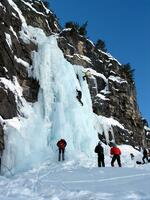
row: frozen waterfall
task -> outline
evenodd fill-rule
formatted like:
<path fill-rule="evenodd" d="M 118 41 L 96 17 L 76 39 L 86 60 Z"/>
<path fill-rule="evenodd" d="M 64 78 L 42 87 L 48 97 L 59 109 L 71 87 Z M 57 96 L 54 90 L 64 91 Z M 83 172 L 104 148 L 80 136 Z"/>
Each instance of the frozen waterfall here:
<path fill-rule="evenodd" d="M 6 147 L 3 156 L 3 166 L 6 166 L 10 169 L 15 172 L 28 169 L 48 159 L 53 162 L 57 160 L 57 150 L 56 143 L 58 139 L 65 138 L 68 144 L 66 150 L 66 159 L 80 159 L 81 155 L 86 157 L 95 155 L 94 154 L 93 150 L 97 142 L 97 132 L 94 127 L 94 116 L 92 110 L 92 106 L 91 99 L 87 83 L 82 77 L 82 66 L 74 66 L 65 59 L 62 52 L 57 45 L 57 36 L 46 37 L 44 33 L 41 29 L 31 27 L 27 27 L 30 34 L 29 39 L 34 36 L 35 41 L 38 45 L 38 51 L 33 53 L 33 63 L 32 70 L 30 70 L 30 76 L 34 76 L 39 82 L 40 86 L 38 98 L 38 102 L 31 104 L 27 103 L 22 97 L 22 105 L 21 111 L 25 117 L 21 117 L 6 121 L 5 130 L 5 141 Z M 76 89 L 82 91 L 82 95 L 83 107 L 76 97 Z M 18 94 L 22 89 L 18 87 Z M 78 74 L 79 79 L 75 76 Z"/>

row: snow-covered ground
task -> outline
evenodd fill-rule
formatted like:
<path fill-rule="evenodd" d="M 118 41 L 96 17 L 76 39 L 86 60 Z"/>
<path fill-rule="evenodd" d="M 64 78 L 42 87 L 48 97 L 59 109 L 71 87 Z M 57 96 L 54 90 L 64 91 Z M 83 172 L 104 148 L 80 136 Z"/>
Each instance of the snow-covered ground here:
<path fill-rule="evenodd" d="M 67 160 L 63 162 L 56 161 L 52 163 L 48 161 L 42 165 L 35 168 L 29 171 L 13 176 L 6 177 L 0 176 L 0 200 L 66 200 L 122 200 L 126 199 L 135 200 L 150 200 L 150 192 L 149 188 L 150 182 L 150 164 L 135 166 L 134 161 L 131 161 L 133 166 L 128 167 L 127 165 L 121 168 L 117 167 L 111 168 L 109 163 L 107 163 L 105 168 L 100 168 L 91 165 L 87 162 L 87 167 L 83 167 L 78 164 L 72 160 Z M 96 159 L 95 162 L 96 165 Z"/>
<path fill-rule="evenodd" d="M 84 155 L 76 160 L 74 157 L 70 157 L 66 149 L 66 160 L 62 162 L 57 161 L 58 152 L 55 153 L 56 158 L 52 162 L 50 156 L 42 165 L 38 165 L 34 168 L 30 170 L 13 175 L 12 172 L 7 169 L 7 176 L 0 176 L 0 200 L 69 200 L 129 200 L 150 200 L 150 192 L 149 188 L 150 182 L 150 164 L 140 165 L 136 165 L 136 160 L 141 161 L 142 155 L 141 153 L 135 150 L 131 146 L 125 145 L 119 146 L 122 152 L 121 158 L 122 164 L 122 168 L 119 168 L 116 162 L 114 168 L 111 167 L 110 164 L 111 159 L 109 155 L 109 147 L 104 145 L 106 168 L 97 168 L 97 155 L 93 152 L 93 157 L 87 159 Z M 135 155 L 134 160 L 131 160 L 130 153 L 132 153 Z"/>

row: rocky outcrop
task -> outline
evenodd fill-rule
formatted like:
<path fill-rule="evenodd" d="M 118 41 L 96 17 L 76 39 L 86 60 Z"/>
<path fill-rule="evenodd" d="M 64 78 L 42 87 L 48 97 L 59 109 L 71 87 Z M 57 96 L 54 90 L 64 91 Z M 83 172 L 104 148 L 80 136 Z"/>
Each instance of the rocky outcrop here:
<path fill-rule="evenodd" d="M 16 76 L 21 86 L 26 89 L 26 85 L 22 84 L 26 79 L 32 83 L 34 81 L 30 79 L 28 79 L 28 75 L 26 67 L 23 63 L 27 63 L 29 66 L 32 64 L 31 53 L 32 50 L 36 50 L 36 46 L 32 43 L 28 44 L 23 43 L 23 42 L 19 36 L 19 31 L 21 30 L 21 26 L 22 24 L 17 12 L 10 5 L 7 1 L 3 1 L 3 6 L 0 6 L 0 21 L 4 23 L 0 24 L 1 28 L 0 29 L 0 77 L 4 77 L 9 80 L 13 80 L 13 77 Z M 29 96 L 34 96 L 33 101 L 36 101 L 35 95 L 32 95 L 32 90 L 29 90 Z M 24 92 L 24 96 L 27 100 L 28 99 L 28 95 Z M 38 82 L 36 82 L 37 87 L 38 89 Z M 23 62 L 19 62 L 18 59 L 19 59 Z M 37 94 L 37 90 L 36 88 L 36 92 Z"/>
<path fill-rule="evenodd" d="M 13 92 L 8 89 L 5 88 L 4 84 L 0 83 L 0 109 L 1 117 L 4 119 L 10 119 L 16 116 L 17 116 L 17 106 L 15 101 L 15 97 L 13 93 Z"/>
<path fill-rule="evenodd" d="M 48 36 L 53 33 L 59 31 L 57 20 L 54 15 L 45 8 L 44 4 L 40 1 L 29 1 L 31 0 L 22 1 L 14 0 L 15 6 L 11 5 L 7 0 L 5 0 L 0 3 L 0 116 L 4 119 L 10 119 L 18 115 L 19 113 L 17 102 L 15 95 L 8 87 L 6 89 L 3 82 L 11 80 L 13 82 L 14 77 L 17 77 L 17 81 L 18 81 L 23 90 L 23 95 L 25 99 L 29 102 L 36 102 L 38 93 L 39 85 L 38 81 L 28 75 L 28 71 L 32 66 L 32 50 L 37 51 L 37 46 L 31 41 L 28 43 L 24 43 L 20 36 L 20 32 L 22 28 L 22 20 L 21 16 L 24 16 L 28 25 L 31 25 L 35 27 L 39 27 L 43 29 Z M 3 128 L 4 127 L 0 126 L 0 142 L 3 143 Z M 21 14 L 17 11 L 20 9 L 21 10 Z M 0 148 L 4 148 L 4 145 L 1 145 Z M 33 3 L 32 6 L 34 7 L 30 7 L 31 3 Z"/>
<path fill-rule="evenodd" d="M 20 32 L 22 29 L 22 15 L 25 19 L 27 25 L 40 28 L 44 31 L 46 35 L 57 33 L 58 37 L 58 44 L 64 54 L 64 57 L 71 63 L 75 65 L 81 65 L 86 69 L 90 69 L 91 76 L 86 78 L 90 90 L 94 113 L 107 117 L 112 117 L 123 125 L 124 130 L 117 126 L 112 127 L 115 134 L 116 142 L 121 143 L 130 144 L 135 147 L 144 145 L 146 136 L 148 131 L 144 128 L 145 124 L 142 118 L 137 104 L 136 95 L 136 91 L 134 81 L 130 79 L 127 71 L 123 70 L 121 64 L 109 54 L 97 49 L 93 43 L 85 37 L 79 34 L 77 30 L 72 28 L 61 30 L 60 26 L 55 15 L 45 7 L 41 0 L 13 0 L 17 8 L 9 3 L 8 0 L 5 0 L 0 3 L 0 78 L 0 116 L 4 119 L 11 119 L 19 114 L 16 98 L 13 92 L 8 87 L 6 88 L 3 83 L 3 79 L 13 81 L 14 77 L 16 77 L 23 91 L 24 98 L 29 102 L 36 102 L 39 88 L 39 84 L 38 81 L 29 76 L 28 72 L 32 67 L 32 51 L 37 51 L 37 45 L 31 41 L 24 43 L 20 36 Z M 0 142 L 3 144 L 3 126 L 0 124 Z M 3 149 L 4 145 L 1 145 L 0 148 Z M 19 13 L 17 9 L 20 9 L 21 13 Z"/>

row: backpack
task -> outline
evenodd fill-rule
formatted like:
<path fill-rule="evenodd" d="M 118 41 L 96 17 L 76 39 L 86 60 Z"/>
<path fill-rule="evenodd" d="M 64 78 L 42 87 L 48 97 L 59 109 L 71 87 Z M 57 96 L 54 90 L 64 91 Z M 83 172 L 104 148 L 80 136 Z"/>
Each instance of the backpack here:
<path fill-rule="evenodd" d="M 65 142 L 62 140 L 61 139 L 58 143 L 58 146 L 60 149 L 64 149 L 65 147 Z"/>
<path fill-rule="evenodd" d="M 142 162 L 138 161 L 136 161 L 136 164 L 142 164 Z"/>

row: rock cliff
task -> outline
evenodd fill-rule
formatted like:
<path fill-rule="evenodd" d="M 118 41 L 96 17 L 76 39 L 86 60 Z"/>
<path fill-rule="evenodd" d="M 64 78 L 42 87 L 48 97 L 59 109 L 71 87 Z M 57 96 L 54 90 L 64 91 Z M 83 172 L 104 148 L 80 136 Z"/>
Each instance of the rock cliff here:
<path fill-rule="evenodd" d="M 82 35 L 75 28 L 62 29 L 59 24 L 56 16 L 45 7 L 44 3 L 40 0 L 2 0 L 0 4 L 0 117 L 0 150 L 4 150 L 4 139 L 3 120 L 12 118 L 18 115 L 22 115 L 19 108 L 20 104 L 19 97 L 15 96 L 15 91 L 10 89 L 7 85 L 7 81 L 15 82 L 16 78 L 23 91 L 23 96 L 25 100 L 32 103 L 36 102 L 39 88 L 39 84 L 37 80 L 29 76 L 28 71 L 32 66 L 32 51 L 37 51 L 37 44 L 31 40 L 27 43 L 24 43 L 21 35 L 22 25 L 26 20 L 27 25 L 40 28 L 44 31 L 47 36 L 54 34 L 57 34 L 58 38 L 58 45 L 63 52 L 66 59 L 71 63 L 75 65 L 82 65 L 85 69 L 85 71 L 89 71 L 90 75 L 86 77 L 90 90 L 93 107 L 93 111 L 96 115 L 100 115 L 109 118 L 111 117 L 117 120 L 124 128 L 122 129 L 117 126 L 112 127 L 115 134 L 115 139 L 118 144 L 130 144 L 135 147 L 147 145 L 149 141 L 149 130 L 147 122 L 142 117 L 137 104 L 136 95 L 136 88 L 133 79 L 129 76 L 129 72 L 114 58 L 108 53 L 104 52 L 96 47 L 92 42 Z M 103 133 L 99 133 L 104 139 Z M 24 35 L 28 34 L 24 30 Z"/>

